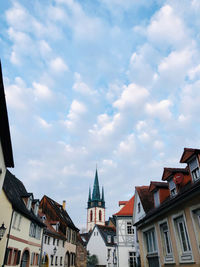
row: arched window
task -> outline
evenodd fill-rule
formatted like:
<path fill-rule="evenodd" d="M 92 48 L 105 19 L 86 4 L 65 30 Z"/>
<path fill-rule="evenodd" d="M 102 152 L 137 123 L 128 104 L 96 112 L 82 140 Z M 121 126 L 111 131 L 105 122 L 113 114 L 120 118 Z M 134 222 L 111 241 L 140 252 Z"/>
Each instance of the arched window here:
<path fill-rule="evenodd" d="M 103 220 L 102 219 L 102 213 L 100 209 L 99 214 L 99 221 Z"/>
<path fill-rule="evenodd" d="M 93 213 L 91 209 L 90 214 L 90 220 L 92 223 L 93 217 Z"/>

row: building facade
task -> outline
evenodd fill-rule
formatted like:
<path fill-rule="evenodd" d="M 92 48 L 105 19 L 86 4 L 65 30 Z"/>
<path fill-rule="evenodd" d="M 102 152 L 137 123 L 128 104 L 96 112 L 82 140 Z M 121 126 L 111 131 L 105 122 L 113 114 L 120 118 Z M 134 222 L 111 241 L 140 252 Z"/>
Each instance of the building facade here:
<path fill-rule="evenodd" d="M 42 239 L 44 224 L 39 220 L 38 214 L 39 200 L 34 199 L 33 194 L 27 192 L 22 182 L 13 175 L 7 170 L 3 186 L 2 194 L 0 194 L 0 218 L 4 223 L 7 229 L 5 234 L 0 242 L 0 262 L 1 266 L 16 266 L 27 267 L 30 265 L 39 266 Z"/>
<path fill-rule="evenodd" d="M 87 230 L 88 232 L 93 230 L 93 229 L 96 224 L 101 225 L 105 225 L 105 205 L 104 194 L 104 190 L 102 187 L 102 193 L 100 196 L 100 191 L 98 177 L 98 173 L 96 169 L 96 171 L 95 178 L 93 188 L 92 197 L 91 194 L 91 190 L 89 190 L 88 204 L 87 207 Z"/>
<path fill-rule="evenodd" d="M 136 238 L 136 228 L 132 226 L 133 207 L 134 205 L 134 196 L 128 201 L 121 201 L 119 202 L 119 206 L 121 207 L 120 211 L 115 214 L 114 215 L 116 219 L 116 231 L 117 245 L 117 249 L 118 267 L 134 267 L 138 266 L 138 260 L 137 247 L 138 246 Z"/>
<path fill-rule="evenodd" d="M 116 229 L 112 227 L 99 225 L 95 225 L 95 226 L 92 231 L 87 244 L 87 249 L 89 253 L 89 255 L 96 255 L 98 259 L 98 263 L 97 266 L 106 267 L 117 267 L 117 263 L 116 236 Z"/>
<path fill-rule="evenodd" d="M 186 168 L 164 168 L 162 178 L 163 182 L 151 182 L 146 199 L 153 199 L 153 205 L 145 215 L 137 220 L 137 216 L 132 217 L 137 229 L 140 247 L 141 263 L 142 266 L 164 266 L 168 265 L 179 266 L 200 266 L 200 183 L 199 160 L 200 150 L 196 149 L 189 149 L 185 148 L 180 162 L 188 164 Z M 138 208 L 135 204 L 134 210 L 138 213 Z"/>
<path fill-rule="evenodd" d="M 76 258 L 76 251 L 77 235 L 79 230 L 74 224 L 70 217 L 65 208 L 65 201 L 63 201 L 63 206 L 47 196 L 43 196 L 43 197 L 40 203 L 40 212 L 45 215 L 45 219 L 49 226 L 46 231 L 44 236 L 43 243 L 42 255 L 43 263 L 46 267 L 51 265 L 68 267 L 75 266 Z M 54 251 L 56 247 L 56 252 Z"/>

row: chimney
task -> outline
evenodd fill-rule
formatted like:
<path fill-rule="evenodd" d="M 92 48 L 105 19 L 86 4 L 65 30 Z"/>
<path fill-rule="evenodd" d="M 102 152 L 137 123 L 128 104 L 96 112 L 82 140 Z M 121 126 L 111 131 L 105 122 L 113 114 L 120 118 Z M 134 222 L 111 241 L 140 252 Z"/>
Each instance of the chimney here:
<path fill-rule="evenodd" d="M 67 201 L 63 200 L 63 206 L 62 204 L 64 211 L 66 208 L 66 202 Z"/>

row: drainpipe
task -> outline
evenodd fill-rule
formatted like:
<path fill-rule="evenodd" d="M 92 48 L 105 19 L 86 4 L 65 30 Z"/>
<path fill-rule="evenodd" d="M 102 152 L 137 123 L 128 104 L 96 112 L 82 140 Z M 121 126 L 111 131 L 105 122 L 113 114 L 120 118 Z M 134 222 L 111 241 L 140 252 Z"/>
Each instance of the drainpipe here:
<path fill-rule="evenodd" d="M 41 267 L 42 263 L 42 258 L 43 248 L 43 244 L 44 232 L 45 228 L 43 228 L 42 237 L 41 243 L 40 254 L 40 261 L 39 266 Z"/>
<path fill-rule="evenodd" d="M 5 263 L 5 261 L 6 257 L 5 259 L 6 253 L 8 246 L 10 235 L 11 228 L 12 222 L 14 211 L 12 208 L 11 220 L 10 221 L 9 230 L 7 236 L 6 248 L 5 249 L 4 258 L 2 267 L 4 267 Z"/>

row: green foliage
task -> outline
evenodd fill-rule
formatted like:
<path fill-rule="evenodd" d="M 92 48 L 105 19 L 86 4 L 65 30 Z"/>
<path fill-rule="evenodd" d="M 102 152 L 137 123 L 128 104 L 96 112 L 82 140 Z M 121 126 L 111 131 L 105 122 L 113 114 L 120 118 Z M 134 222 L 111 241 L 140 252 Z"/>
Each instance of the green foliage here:
<path fill-rule="evenodd" d="M 88 255 L 87 258 L 87 266 L 90 267 L 95 267 L 98 263 L 98 259 L 96 255 Z"/>

